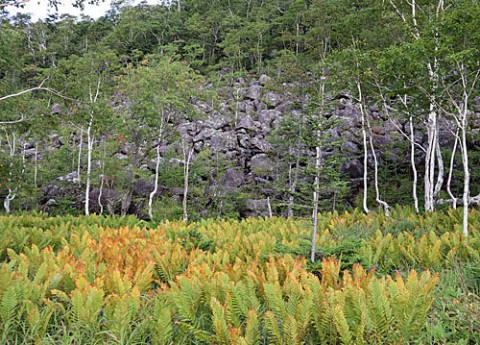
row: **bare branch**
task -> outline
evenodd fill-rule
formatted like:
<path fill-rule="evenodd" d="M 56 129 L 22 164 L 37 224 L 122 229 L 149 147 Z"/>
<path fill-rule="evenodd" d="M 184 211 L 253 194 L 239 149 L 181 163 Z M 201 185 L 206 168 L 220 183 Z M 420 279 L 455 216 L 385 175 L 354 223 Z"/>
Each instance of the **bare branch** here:
<path fill-rule="evenodd" d="M 22 122 L 26 119 L 24 115 L 25 114 L 21 114 L 21 118 L 17 119 L 18 120 L 6 121 L 0 121 L 0 125 L 3 125 L 14 124 Z"/>
<path fill-rule="evenodd" d="M 1 97 L 0 96 L 0 101 L 3 101 L 7 99 L 16 97 L 35 91 L 45 91 L 63 99 L 75 102 L 83 103 L 83 101 L 65 96 L 60 93 L 57 91 L 47 87 L 43 87 L 43 81 L 42 84 L 39 86 L 24 90 L 17 93 L 8 95 Z"/>

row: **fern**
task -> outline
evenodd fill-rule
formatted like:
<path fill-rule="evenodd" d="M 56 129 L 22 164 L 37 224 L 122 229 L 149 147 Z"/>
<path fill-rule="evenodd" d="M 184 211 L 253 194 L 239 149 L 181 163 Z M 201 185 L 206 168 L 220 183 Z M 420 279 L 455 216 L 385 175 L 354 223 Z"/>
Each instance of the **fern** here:
<path fill-rule="evenodd" d="M 335 310 L 334 317 L 334 322 L 338 333 L 343 344 L 347 345 L 352 344 L 353 344 L 353 336 L 347 321 L 344 314 L 341 306 L 337 305 L 334 310 Z"/>
<path fill-rule="evenodd" d="M 246 321 L 245 334 L 245 341 L 247 345 L 256 345 L 260 343 L 260 341 L 259 328 L 260 324 L 257 313 L 256 314 L 255 310 L 250 310 L 248 313 Z"/>
<path fill-rule="evenodd" d="M 265 322 L 268 333 L 270 338 L 272 339 L 271 343 L 273 344 L 282 345 L 284 344 L 283 339 L 279 325 L 277 319 L 275 315 L 272 311 L 267 311 L 265 314 Z"/>
<path fill-rule="evenodd" d="M 153 345 L 168 345 L 173 343 L 173 333 L 172 312 L 171 308 L 164 302 L 159 299 L 156 299 L 154 305 L 153 318 L 154 318 L 151 331 L 154 335 L 153 340 Z"/>
<path fill-rule="evenodd" d="M 12 285 L 5 290 L 1 298 L 0 305 L 0 320 L 5 323 L 13 319 L 20 301 L 16 286 Z"/>
<path fill-rule="evenodd" d="M 216 344 L 223 345 L 229 345 L 229 332 L 228 327 L 225 320 L 225 314 L 223 306 L 219 302 L 215 297 L 212 297 L 210 304 L 212 309 L 212 317 L 213 329 L 215 333 L 216 340 Z"/>
<path fill-rule="evenodd" d="M 368 314 L 371 327 L 378 344 L 382 344 L 388 335 L 393 320 L 391 307 L 382 284 L 378 279 L 372 279 L 368 287 Z"/>

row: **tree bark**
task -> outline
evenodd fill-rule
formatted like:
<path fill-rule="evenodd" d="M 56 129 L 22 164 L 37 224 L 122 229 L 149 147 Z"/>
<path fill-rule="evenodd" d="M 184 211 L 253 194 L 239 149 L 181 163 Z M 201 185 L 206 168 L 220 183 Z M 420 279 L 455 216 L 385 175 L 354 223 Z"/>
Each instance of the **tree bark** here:
<path fill-rule="evenodd" d="M 366 122 L 364 106 L 363 101 L 363 97 L 361 85 L 359 80 L 357 80 L 357 85 L 359 105 L 361 116 L 362 139 L 363 141 L 363 169 L 364 167 L 363 176 L 363 208 L 365 213 L 368 215 L 369 211 L 367 203 L 368 195 L 368 146 L 367 139 Z"/>
<path fill-rule="evenodd" d="M 185 158 L 184 167 L 184 181 L 183 202 L 183 221 L 186 222 L 188 221 L 188 211 L 187 207 L 189 184 L 189 172 L 191 159 L 193 155 L 194 150 L 192 146 L 191 148 L 184 147 L 184 160 Z"/>
<path fill-rule="evenodd" d="M 93 139 L 91 135 L 91 131 L 93 123 L 93 115 L 91 115 L 91 116 L 87 131 L 87 167 L 86 176 L 85 199 L 85 215 L 89 215 L 90 213 L 89 207 L 90 197 L 89 199 L 90 191 L 90 185 L 91 165 L 93 145 Z"/>
<path fill-rule="evenodd" d="M 412 194 L 414 201 L 414 207 L 416 212 L 419 213 L 419 204 L 417 192 L 418 174 L 415 161 L 415 138 L 412 115 L 411 117 L 410 115 L 409 123 L 410 127 L 410 133 L 411 155 L 411 162 L 413 175 L 413 179 Z"/>
<path fill-rule="evenodd" d="M 321 162 L 321 149 L 318 145 L 316 148 L 316 152 L 315 169 L 316 173 L 314 185 L 313 202 L 313 231 L 312 235 L 311 254 L 311 262 L 315 262 L 316 240 L 318 229 L 318 215 L 319 193 L 320 176 Z"/>

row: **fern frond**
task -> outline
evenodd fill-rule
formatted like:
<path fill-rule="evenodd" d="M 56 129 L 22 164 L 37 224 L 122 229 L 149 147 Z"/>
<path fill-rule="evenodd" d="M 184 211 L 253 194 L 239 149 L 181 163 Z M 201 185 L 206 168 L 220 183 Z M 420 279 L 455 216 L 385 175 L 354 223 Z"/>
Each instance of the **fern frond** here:
<path fill-rule="evenodd" d="M 5 290 L 2 296 L 0 303 L 0 319 L 2 322 L 6 322 L 14 318 L 17 307 L 19 304 L 19 296 L 15 285 L 11 285 Z"/>
<path fill-rule="evenodd" d="M 343 344 L 347 345 L 352 344 L 353 344 L 353 335 L 351 331 L 349 326 L 342 309 L 340 306 L 336 306 L 335 309 L 334 318 L 334 322 L 338 333 Z"/>
<path fill-rule="evenodd" d="M 248 313 L 246 321 L 245 336 L 245 340 L 248 345 L 255 345 L 259 344 L 260 340 L 259 329 L 260 324 L 257 313 L 256 314 L 255 310 L 250 310 Z"/>
<path fill-rule="evenodd" d="M 265 322 L 266 326 L 269 336 L 272 341 L 270 342 L 274 344 L 283 345 L 284 344 L 282 335 L 277 319 L 275 315 L 272 311 L 267 311 L 265 315 Z"/>
<path fill-rule="evenodd" d="M 223 306 L 220 303 L 214 296 L 211 299 L 210 305 L 212 309 L 212 321 L 213 327 L 215 334 L 216 340 L 216 344 L 223 345 L 229 345 L 229 336 L 228 327 L 225 320 L 225 314 Z"/>

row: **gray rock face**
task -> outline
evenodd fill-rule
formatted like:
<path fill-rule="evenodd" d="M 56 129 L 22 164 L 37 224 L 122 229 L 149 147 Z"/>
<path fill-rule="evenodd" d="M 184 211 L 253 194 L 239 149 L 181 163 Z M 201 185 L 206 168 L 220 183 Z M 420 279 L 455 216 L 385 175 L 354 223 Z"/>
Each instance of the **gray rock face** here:
<path fill-rule="evenodd" d="M 243 215 L 247 217 L 257 216 L 261 216 L 265 217 L 269 215 L 268 200 L 269 199 L 247 199 L 246 201 L 245 210 Z"/>
<path fill-rule="evenodd" d="M 254 121 L 249 115 L 242 117 L 236 127 L 236 131 L 237 130 L 245 129 L 251 131 L 256 131 L 257 129 L 257 127 Z"/>
<path fill-rule="evenodd" d="M 273 165 L 271 161 L 268 157 L 267 155 L 262 153 L 263 154 L 258 154 L 253 156 L 250 161 L 250 168 L 253 173 L 258 176 L 269 179 L 274 177 L 272 176 L 273 170 Z"/>
<path fill-rule="evenodd" d="M 242 186 L 245 180 L 245 177 L 244 173 L 236 169 L 228 169 L 221 178 L 219 182 L 219 195 L 223 195 L 235 193 L 240 186 Z"/>
<path fill-rule="evenodd" d="M 358 159 L 354 159 L 350 161 L 345 162 L 342 168 L 342 172 L 346 174 L 351 178 L 353 179 L 363 177 L 363 165 Z"/>
<path fill-rule="evenodd" d="M 283 115 L 282 114 L 279 110 L 269 109 L 271 110 L 261 110 L 258 114 L 258 120 L 261 124 L 265 124 L 266 126 L 271 127 L 272 123 Z"/>
<path fill-rule="evenodd" d="M 237 146 L 237 136 L 234 131 L 220 132 L 216 131 L 210 139 L 210 146 L 213 151 L 219 151 L 223 152 L 234 151 Z"/>
<path fill-rule="evenodd" d="M 262 89 L 264 88 L 260 85 L 251 85 L 247 90 L 245 95 L 245 99 L 256 100 L 260 100 L 262 93 Z"/>
<path fill-rule="evenodd" d="M 271 82 L 271 78 L 268 76 L 264 74 L 263 74 L 259 77 L 258 81 L 260 85 L 265 86 L 270 80 Z"/>
<path fill-rule="evenodd" d="M 263 99 L 268 108 L 271 109 L 278 107 L 282 102 L 281 96 L 273 92 L 268 92 L 264 95 Z"/>

